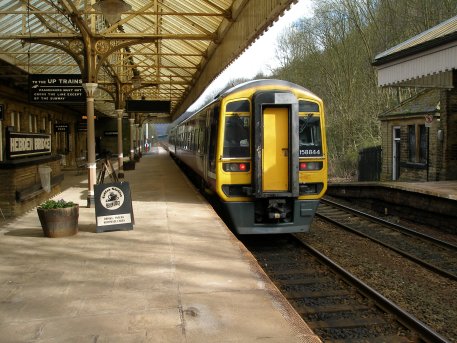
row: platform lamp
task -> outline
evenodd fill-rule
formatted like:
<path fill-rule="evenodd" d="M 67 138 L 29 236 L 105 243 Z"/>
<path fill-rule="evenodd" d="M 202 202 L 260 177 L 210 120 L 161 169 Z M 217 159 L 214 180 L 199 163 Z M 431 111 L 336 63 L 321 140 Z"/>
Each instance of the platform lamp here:
<path fill-rule="evenodd" d="M 134 75 L 131 80 L 132 81 L 132 85 L 134 89 L 137 89 L 141 87 L 141 77 L 138 73 L 134 73 Z"/>
<path fill-rule="evenodd" d="M 121 20 L 121 14 L 132 9 L 132 6 L 126 3 L 122 0 L 98 0 L 93 6 L 94 9 L 101 12 L 110 25 L 112 25 Z"/>

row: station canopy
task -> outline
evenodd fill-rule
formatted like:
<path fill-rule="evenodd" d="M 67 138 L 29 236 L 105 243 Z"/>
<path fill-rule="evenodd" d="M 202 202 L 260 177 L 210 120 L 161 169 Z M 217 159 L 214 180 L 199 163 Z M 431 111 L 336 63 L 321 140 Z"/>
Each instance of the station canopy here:
<path fill-rule="evenodd" d="M 289 8 L 293 0 L 106 0 L 0 0 L 0 82 L 26 89 L 28 74 L 81 74 L 84 82 L 98 83 L 95 99 L 96 110 L 113 117 L 115 108 L 124 108 L 125 99 L 171 101 L 171 113 L 155 114 L 166 122 L 173 120 L 187 109 L 213 80 L 285 11 Z M 112 8 L 118 8 L 121 13 L 112 15 Z"/>
<path fill-rule="evenodd" d="M 378 85 L 388 87 L 413 87 L 436 88 L 444 88 L 449 89 L 454 88 L 455 78 L 454 74 L 457 67 L 457 16 L 455 16 L 427 30 L 375 56 L 373 63 L 378 72 Z"/>

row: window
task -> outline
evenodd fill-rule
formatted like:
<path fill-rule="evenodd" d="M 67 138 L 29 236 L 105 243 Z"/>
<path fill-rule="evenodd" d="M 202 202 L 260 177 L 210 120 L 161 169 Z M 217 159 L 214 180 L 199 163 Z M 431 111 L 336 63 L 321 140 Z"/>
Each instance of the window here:
<path fill-rule="evenodd" d="M 322 156 L 322 139 L 320 125 L 320 117 L 309 114 L 308 116 L 299 116 L 299 157 L 307 157 Z"/>
<path fill-rule="evenodd" d="M 250 118 L 246 116 L 240 116 L 236 114 L 231 116 L 226 116 L 225 125 L 224 142 L 223 157 L 233 158 L 236 157 L 250 157 L 250 145 L 249 141 L 250 135 Z"/>
<path fill-rule="evenodd" d="M 240 101 L 235 101 L 231 102 L 226 105 L 226 112 L 250 112 L 250 104 L 248 100 L 238 100 Z"/>
<path fill-rule="evenodd" d="M 408 125 L 408 161 L 411 162 L 415 163 L 416 161 L 416 140 L 415 125 Z"/>
<path fill-rule="evenodd" d="M 427 163 L 427 136 L 426 132 L 427 132 L 425 125 L 419 125 L 419 135 L 420 139 L 419 146 L 419 162 L 424 164 Z"/>
<path fill-rule="evenodd" d="M 299 101 L 299 112 L 319 112 L 319 105 L 316 103 L 310 101 L 300 100 Z"/>
<path fill-rule="evenodd" d="M 425 125 L 408 125 L 408 162 L 412 163 L 416 163 L 427 164 L 427 155 L 428 151 L 427 142 L 427 130 Z"/>

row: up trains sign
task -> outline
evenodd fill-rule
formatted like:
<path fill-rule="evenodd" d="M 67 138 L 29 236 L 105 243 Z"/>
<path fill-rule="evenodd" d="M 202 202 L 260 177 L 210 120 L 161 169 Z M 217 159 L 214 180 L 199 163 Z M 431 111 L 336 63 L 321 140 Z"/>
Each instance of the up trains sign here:
<path fill-rule="evenodd" d="M 47 134 L 21 133 L 13 132 L 9 132 L 7 129 L 7 148 L 6 150 L 8 158 L 9 159 L 32 156 L 41 155 L 51 154 L 51 135 Z"/>
<path fill-rule="evenodd" d="M 82 80 L 81 75 L 75 74 L 64 74 L 60 75 L 52 74 L 33 74 L 29 76 L 29 98 L 30 102 L 39 103 L 78 103 L 86 101 L 86 97 L 85 92 L 82 86 Z"/>

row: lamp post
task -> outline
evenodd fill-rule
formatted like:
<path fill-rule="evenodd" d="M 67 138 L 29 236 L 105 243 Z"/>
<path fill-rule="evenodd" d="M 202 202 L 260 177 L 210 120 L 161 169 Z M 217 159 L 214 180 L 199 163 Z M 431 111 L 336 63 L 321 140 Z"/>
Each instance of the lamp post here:
<path fill-rule="evenodd" d="M 117 116 L 117 125 L 118 133 L 117 138 L 118 158 L 118 176 L 119 178 L 124 177 L 123 168 L 123 156 L 122 125 L 122 121 L 124 110 L 122 109 L 118 109 L 116 110 Z"/>
<path fill-rule="evenodd" d="M 132 9 L 132 6 L 126 3 L 122 0 L 101 0 L 96 3 L 93 6 L 94 9 L 101 12 L 110 25 L 114 24 L 121 20 L 121 14 Z"/>

